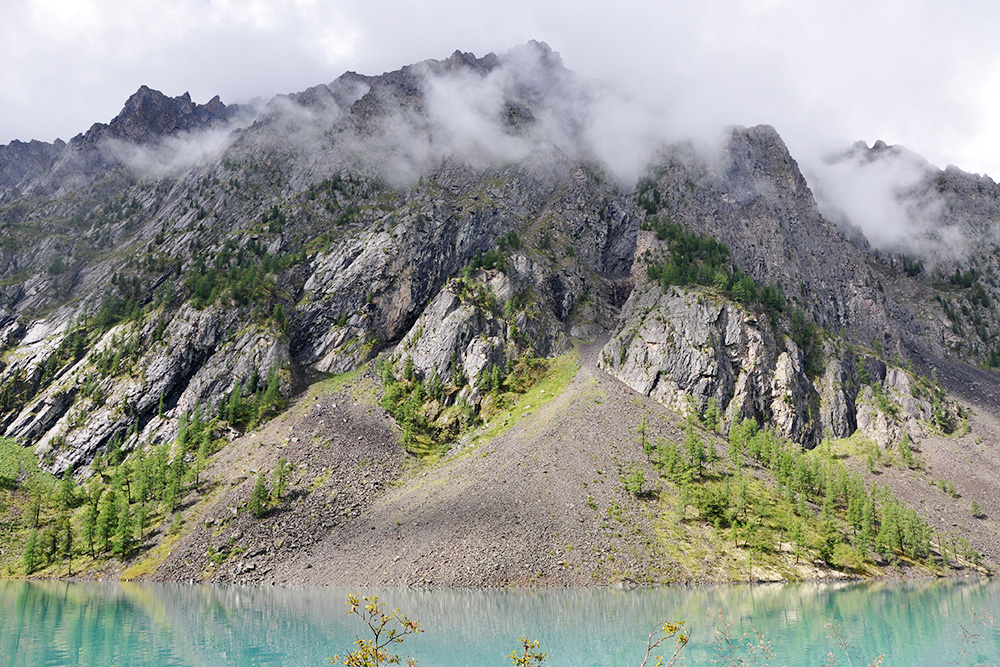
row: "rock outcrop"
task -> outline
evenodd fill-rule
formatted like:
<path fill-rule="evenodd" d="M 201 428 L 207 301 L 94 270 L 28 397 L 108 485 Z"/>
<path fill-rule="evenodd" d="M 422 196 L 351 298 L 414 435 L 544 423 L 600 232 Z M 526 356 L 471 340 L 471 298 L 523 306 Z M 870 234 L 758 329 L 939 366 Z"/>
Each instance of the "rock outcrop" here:
<path fill-rule="evenodd" d="M 701 416 L 714 404 L 726 427 L 747 418 L 771 425 L 789 439 L 811 447 L 827 436 L 846 437 L 858 430 L 883 447 L 895 445 L 905 432 L 923 433 L 932 413 L 932 387 L 901 367 L 888 368 L 883 361 L 853 350 L 843 342 L 826 341 L 818 368 L 809 369 L 809 361 L 795 342 L 765 313 L 752 311 L 708 290 L 671 289 L 664 292 L 656 284 L 645 283 L 637 287 L 621 312 L 621 329 L 601 352 L 601 367 L 642 395 L 649 396 L 679 412 Z M 958 419 L 958 408 L 952 403 L 945 408 L 950 418 Z"/>

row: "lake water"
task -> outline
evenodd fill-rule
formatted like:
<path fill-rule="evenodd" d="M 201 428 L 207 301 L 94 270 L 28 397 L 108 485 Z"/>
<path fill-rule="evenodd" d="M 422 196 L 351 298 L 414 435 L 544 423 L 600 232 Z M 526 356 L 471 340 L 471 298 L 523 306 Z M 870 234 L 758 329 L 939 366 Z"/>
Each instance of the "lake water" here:
<path fill-rule="evenodd" d="M 505 666 L 520 634 L 539 640 L 551 656 L 545 667 L 635 666 L 641 662 L 649 630 L 666 620 L 684 620 L 691 635 L 684 665 L 709 665 L 715 656 L 711 614 L 717 618 L 720 608 L 734 638 L 758 630 L 772 643 L 776 665 L 819 665 L 837 644 L 827 638 L 826 623 L 840 621 L 851 645 L 853 665 L 866 665 L 874 655 L 886 654 L 884 665 L 915 666 L 1000 662 L 1000 628 L 971 622 L 989 610 L 1000 613 L 1000 582 L 992 580 L 927 581 L 901 583 L 764 585 L 624 590 L 367 590 L 421 623 L 425 633 L 405 639 L 401 653 L 416 656 L 423 667 Z M 344 616 L 347 590 L 323 588 L 271 588 L 99 583 L 0 581 L 0 664 L 16 666 L 63 665 L 205 665 L 325 665 L 327 656 L 346 651 L 361 628 L 359 618 Z M 982 636 L 964 641 L 963 628 Z M 839 664 L 848 665 L 844 655 L 838 652 Z"/>

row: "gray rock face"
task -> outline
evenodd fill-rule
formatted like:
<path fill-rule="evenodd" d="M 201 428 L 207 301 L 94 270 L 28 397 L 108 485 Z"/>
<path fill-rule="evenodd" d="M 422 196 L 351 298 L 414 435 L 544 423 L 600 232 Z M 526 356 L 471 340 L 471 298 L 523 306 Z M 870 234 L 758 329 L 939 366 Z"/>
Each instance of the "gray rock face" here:
<path fill-rule="evenodd" d="M 682 145 L 667 151 L 654 171 L 664 214 L 687 227 L 715 237 L 728 246 L 736 265 L 761 284 L 776 284 L 821 325 L 831 330 L 846 329 L 866 343 L 885 337 L 884 347 L 892 349 L 899 340 L 890 323 L 889 305 L 880 287 L 880 280 L 863 251 L 851 244 L 837 227 L 821 216 L 808 185 L 778 134 L 769 126 L 734 129 L 722 151 L 712 158 L 703 157 Z"/>
<path fill-rule="evenodd" d="M 815 442 L 819 424 L 805 420 L 816 393 L 804 376 L 800 353 L 793 343 L 779 337 L 768 323 L 761 323 L 754 314 L 739 306 L 709 293 L 672 289 L 665 293 L 657 286 L 645 283 L 634 290 L 622 313 L 623 328 L 605 347 L 601 355 L 601 366 L 637 391 L 682 412 L 703 413 L 711 400 L 724 412 L 729 423 L 745 418 L 774 423 L 782 432 L 798 441 Z"/>
<path fill-rule="evenodd" d="M 173 99 L 145 86 L 141 86 L 126 102 L 122 112 L 107 125 L 95 124 L 82 138 L 84 142 L 94 143 L 105 137 L 110 136 L 138 143 L 154 140 L 177 133 L 207 128 L 228 119 L 238 110 L 234 107 L 226 107 L 217 95 L 204 105 L 195 104 L 187 92 Z"/>
<path fill-rule="evenodd" d="M 58 156 L 65 148 L 65 142 L 58 140 L 51 144 L 33 140 L 26 143 L 18 141 L 14 141 L 7 145 L 0 147 L 0 203 L 11 197 L 16 189 L 30 182 L 48 171 L 52 166 Z"/>
<path fill-rule="evenodd" d="M 930 367 L 944 352 L 971 349 L 962 333 L 976 326 L 980 361 L 997 321 L 971 286 L 942 289 L 933 280 L 914 278 L 822 218 L 807 182 L 771 127 L 733 128 L 720 154 L 701 155 L 688 145 L 665 146 L 651 167 L 650 190 L 617 183 L 583 141 L 585 90 L 546 45 L 532 43 L 501 56 L 461 53 L 373 77 L 347 73 L 331 83 L 271 100 L 250 125 L 232 131 L 212 154 L 165 174 L 135 169 L 101 148 L 110 139 L 157 153 L 172 139 L 227 127 L 238 111 L 215 98 L 204 106 L 141 88 L 116 118 L 65 144 L 16 143 L 0 148 L 0 427 L 33 448 L 53 472 L 87 463 L 115 437 L 128 435 L 125 449 L 174 437 L 179 416 L 199 408 L 214 416 L 232 389 L 279 368 L 286 396 L 309 374 L 348 371 L 386 352 L 399 371 L 409 360 L 420 377 L 465 378 L 455 395 L 474 404 L 482 398 L 474 381 L 480 372 L 526 355 L 553 355 L 567 349 L 572 337 L 609 341 L 603 351 L 603 368 L 634 389 L 682 411 L 701 411 L 715 401 L 729 421 L 753 417 L 806 444 L 860 430 L 885 446 L 934 419 L 935 393 L 908 372 L 878 360 L 870 345 Z M 822 364 L 814 364 L 787 335 L 789 313 L 774 315 L 740 305 L 711 289 L 663 290 L 646 280 L 647 254 L 666 250 L 640 223 L 651 214 L 670 219 L 690 232 L 716 237 L 728 246 L 734 267 L 763 284 L 778 284 L 792 306 L 821 326 Z M 985 234 L 996 214 L 993 182 L 946 170 L 931 186 L 946 193 L 954 211 L 976 211 L 973 227 Z M 453 89 L 489 91 L 486 113 L 473 119 L 490 140 L 471 135 L 439 108 Z M 986 276 L 990 265 L 984 249 L 975 276 Z M 964 317 L 960 290 L 967 290 L 970 314 Z M 954 407 L 937 397 L 939 412 Z"/>
<path fill-rule="evenodd" d="M 178 417 L 202 409 L 206 416 L 214 413 L 238 382 L 248 389 L 253 378 L 266 383 L 268 370 L 288 367 L 289 358 L 286 338 L 268 326 L 249 328 L 234 336 L 241 322 L 240 313 L 212 307 L 201 312 L 184 306 L 175 313 L 158 313 L 141 323 L 122 324 L 107 331 L 84 357 L 63 369 L 18 412 L 11 414 L 4 435 L 36 444 L 36 451 L 56 473 L 89 461 L 117 436 L 131 435 L 122 445 L 129 450 L 141 442 L 158 442 L 175 437 Z M 32 346 L 18 348 L 23 355 L 18 368 L 32 368 L 36 384 L 57 347 L 52 336 Z M 17 369 L 4 368 L 4 377 L 10 377 Z M 117 365 L 102 371 L 117 357 Z M 162 326 L 164 332 L 158 337 L 155 331 Z M 159 317 L 170 319 L 161 325 Z"/>
<path fill-rule="evenodd" d="M 824 348 L 823 372 L 816 377 L 809 377 L 801 349 L 765 318 L 710 291 L 672 288 L 664 292 L 656 285 L 645 282 L 636 287 L 621 313 L 622 328 L 602 350 L 600 366 L 635 390 L 683 413 L 703 414 L 712 401 L 724 415 L 726 427 L 747 417 L 772 426 L 791 440 L 812 446 L 826 436 L 846 437 L 858 430 L 883 447 L 894 445 L 905 433 L 924 434 L 932 410 L 929 398 L 914 390 L 918 382 L 909 372 L 863 355 L 858 358 L 847 345 L 828 343 Z M 957 419 L 957 406 L 948 403 L 946 410 Z"/>
<path fill-rule="evenodd" d="M 480 372 L 502 364 L 516 354 L 516 346 L 510 339 L 510 326 L 499 317 L 471 299 L 464 300 L 455 285 L 449 284 L 437 296 L 418 319 L 410 333 L 403 339 L 396 354 L 404 359 L 411 359 L 423 377 L 428 378 L 436 373 L 441 378 L 476 378 Z"/>

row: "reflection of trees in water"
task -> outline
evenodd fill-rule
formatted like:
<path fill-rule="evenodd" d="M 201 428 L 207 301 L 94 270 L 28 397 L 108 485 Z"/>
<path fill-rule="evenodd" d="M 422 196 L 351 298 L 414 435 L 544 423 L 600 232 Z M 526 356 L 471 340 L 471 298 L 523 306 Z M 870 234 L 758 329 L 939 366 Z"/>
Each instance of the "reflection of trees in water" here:
<path fill-rule="evenodd" d="M 233 589 L 205 586 L 0 581 L 0 609 L 4 609 L 0 635 L 0 655 L 14 656 L 12 667 L 48 664 L 71 665 L 283 665 L 300 658 L 313 665 L 322 664 L 330 649 L 326 644 L 309 648 L 302 643 L 312 636 L 322 637 L 333 613 L 312 615 L 316 608 L 284 603 L 281 599 L 292 591 L 269 591 L 262 589 Z M 343 601 L 336 608 L 337 622 L 342 614 Z"/>
<path fill-rule="evenodd" d="M 367 590 L 420 622 L 426 631 L 406 646 L 425 665 L 502 664 L 521 634 L 537 639 L 552 657 L 551 665 L 639 664 L 649 629 L 666 620 L 685 620 L 692 641 L 685 652 L 688 664 L 709 664 L 712 621 L 707 617 L 721 609 L 736 635 L 758 628 L 774 645 L 780 664 L 818 664 L 832 647 L 824 625 L 839 620 L 860 658 L 885 653 L 889 664 L 936 664 L 957 658 L 962 636 L 958 625 L 987 609 L 1000 610 L 1000 581 L 929 580 L 913 582 L 802 584 L 643 589 L 505 590 Z M 141 663 L 160 665 L 321 665 L 327 656 L 345 649 L 362 629 L 343 613 L 348 590 L 8 581 L 0 583 L 0 655 L 15 656 L 12 665 L 132 665 Z M 1000 655 L 1000 643 L 992 629 L 979 630 L 985 636 L 972 647 L 971 656 Z"/>

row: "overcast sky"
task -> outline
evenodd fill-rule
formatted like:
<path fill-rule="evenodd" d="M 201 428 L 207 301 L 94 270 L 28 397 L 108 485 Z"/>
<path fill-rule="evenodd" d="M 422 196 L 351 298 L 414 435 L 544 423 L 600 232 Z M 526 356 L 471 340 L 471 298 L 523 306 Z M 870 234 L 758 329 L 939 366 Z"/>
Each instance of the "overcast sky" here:
<path fill-rule="evenodd" d="M 701 132 L 723 124 L 774 124 L 796 156 L 842 146 L 858 139 L 903 144 L 943 167 L 949 164 L 1000 177 L 1000 6 L 988 0 L 949 3 L 926 0 L 811 1 L 739 0 L 588 2 L 584 0 L 425 1 L 329 0 L 4 0 L 0 38 L 0 141 L 69 139 L 95 122 L 106 122 L 117 114 L 126 98 L 144 83 L 173 97 L 188 90 L 197 103 L 219 94 L 226 104 L 298 90 L 332 80 L 346 70 L 376 74 L 427 58 L 445 58 L 456 49 L 477 53 L 500 52 L 530 39 L 544 41 L 561 54 L 566 67 L 586 76 L 610 81 L 654 111 L 677 134 Z"/>

